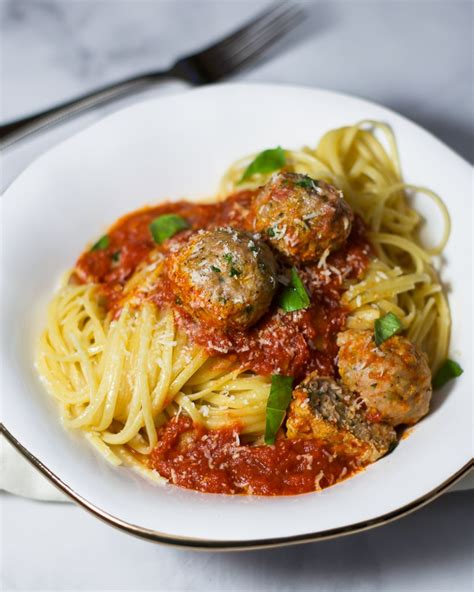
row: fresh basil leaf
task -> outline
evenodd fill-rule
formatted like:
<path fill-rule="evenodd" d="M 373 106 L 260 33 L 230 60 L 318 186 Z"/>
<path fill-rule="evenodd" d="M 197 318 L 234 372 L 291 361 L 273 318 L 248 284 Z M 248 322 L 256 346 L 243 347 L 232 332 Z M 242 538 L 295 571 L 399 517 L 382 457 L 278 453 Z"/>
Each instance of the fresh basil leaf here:
<path fill-rule="evenodd" d="M 272 375 L 271 387 L 266 409 L 266 423 L 264 440 L 266 444 L 274 444 L 276 435 L 282 423 L 285 416 L 286 410 L 290 402 L 292 393 L 293 377 L 278 375 Z"/>
<path fill-rule="evenodd" d="M 303 283 L 298 275 L 296 268 L 294 266 L 291 270 L 291 281 L 289 285 L 285 287 L 281 294 L 279 304 L 282 309 L 286 312 L 291 312 L 307 308 L 310 304 L 310 299 Z"/>
<path fill-rule="evenodd" d="M 239 184 L 247 180 L 256 174 L 266 174 L 281 169 L 286 163 L 285 151 L 280 146 L 276 148 L 265 150 L 259 154 L 257 156 L 248 166 L 244 172 L 239 182 Z"/>
<path fill-rule="evenodd" d="M 170 238 L 180 231 L 189 228 L 189 223 L 181 216 L 174 214 L 165 214 L 154 219 L 149 226 L 153 239 L 157 244 L 161 244 L 166 240 Z"/>
<path fill-rule="evenodd" d="M 285 416 L 285 411 L 270 409 L 267 408 L 266 413 L 266 421 L 264 441 L 266 445 L 271 445 L 275 443 L 276 435 L 282 423 Z"/>
<path fill-rule="evenodd" d="M 446 359 L 436 373 L 432 381 L 433 389 L 438 389 L 445 385 L 449 381 L 459 376 L 464 372 L 460 365 L 456 362 L 450 359 Z"/>
<path fill-rule="evenodd" d="M 374 336 L 376 345 L 378 346 L 388 339 L 396 334 L 402 332 L 403 326 L 399 318 L 394 314 L 395 313 L 390 312 L 388 314 L 380 318 L 375 320 L 374 327 Z"/>
<path fill-rule="evenodd" d="M 104 235 L 94 244 L 90 250 L 91 252 L 99 250 L 103 250 L 107 248 L 109 246 L 110 242 L 108 235 Z"/>

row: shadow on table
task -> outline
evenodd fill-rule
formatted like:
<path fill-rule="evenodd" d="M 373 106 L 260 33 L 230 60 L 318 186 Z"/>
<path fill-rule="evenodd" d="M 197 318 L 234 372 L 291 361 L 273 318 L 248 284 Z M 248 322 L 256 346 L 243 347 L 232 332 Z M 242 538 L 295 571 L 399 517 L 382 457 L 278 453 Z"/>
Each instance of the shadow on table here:
<path fill-rule="evenodd" d="M 403 569 L 404 581 L 409 581 L 410 574 L 430 573 L 432 569 L 439 573 L 445 565 L 452 570 L 455 563 L 468 560 L 472 556 L 474 540 L 473 531 L 468 525 L 474 499 L 474 491 L 465 491 L 445 495 L 428 506 L 404 518 L 380 528 L 335 540 L 257 552 L 224 554 L 219 557 L 222 567 L 239 573 L 242 577 L 250 563 L 259 565 L 257 582 L 255 567 L 252 567 L 252 575 L 248 582 L 250 587 L 259 590 L 278 585 L 279 577 L 286 582 L 293 580 L 300 586 L 306 582 L 309 589 L 316 589 L 319 583 L 331 584 L 336 591 L 351 583 L 351 588 L 358 589 L 359 585 L 370 582 L 376 590 L 378 582 Z M 281 516 L 282 520 L 292 518 Z"/>

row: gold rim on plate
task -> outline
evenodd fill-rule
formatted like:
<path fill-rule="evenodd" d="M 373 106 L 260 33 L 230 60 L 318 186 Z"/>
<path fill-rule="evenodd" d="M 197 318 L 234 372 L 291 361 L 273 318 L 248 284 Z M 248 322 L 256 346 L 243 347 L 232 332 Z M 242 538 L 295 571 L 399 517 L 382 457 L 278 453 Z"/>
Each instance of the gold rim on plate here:
<path fill-rule="evenodd" d="M 66 484 L 18 441 L 7 429 L 4 425 L 0 423 L 0 431 L 25 459 L 29 462 L 55 486 L 73 501 L 102 521 L 114 527 L 131 535 L 157 543 L 195 550 L 232 551 L 270 548 L 307 543 L 331 539 L 368 530 L 392 522 L 413 512 L 433 501 L 468 473 L 474 466 L 474 459 L 470 460 L 458 471 L 432 491 L 398 509 L 373 519 L 338 528 L 330 529 L 321 532 L 285 537 L 243 541 L 209 540 L 169 535 L 128 523 L 98 508 L 82 497 Z"/>

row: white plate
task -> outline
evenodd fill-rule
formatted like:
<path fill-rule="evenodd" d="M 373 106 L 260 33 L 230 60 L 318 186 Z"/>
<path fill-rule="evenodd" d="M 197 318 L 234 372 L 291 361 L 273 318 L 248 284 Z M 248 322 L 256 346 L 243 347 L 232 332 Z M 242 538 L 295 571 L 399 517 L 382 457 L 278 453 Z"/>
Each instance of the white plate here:
<path fill-rule="evenodd" d="M 429 501 L 467 470 L 472 461 L 471 438 L 472 406 L 471 319 L 471 167 L 442 143 L 403 117 L 373 103 L 321 90 L 265 85 L 225 84 L 144 102 L 116 113 L 56 147 L 33 163 L 5 193 L 3 207 L 4 237 L 2 347 L 4 404 L 3 421 L 10 437 L 28 458 L 74 499 L 110 523 L 149 539 L 189 546 L 218 548 L 262 546 L 317 539 L 367 528 L 399 516 Z M 55 405 L 39 384 L 33 365 L 33 347 L 44 319 L 45 306 L 62 271 L 70 268 L 86 243 L 101 234 L 118 216 L 146 204 L 184 197 L 195 199 L 213 194 L 225 167 L 242 155 L 280 144 L 289 148 L 315 144 L 326 130 L 368 118 L 385 121 L 393 127 L 399 143 L 405 180 L 432 188 L 444 198 L 452 215 L 453 232 L 447 248 L 443 278 L 450 290 L 449 298 L 453 315 L 452 354 L 464 368 L 463 376 L 435 395 L 432 411 L 392 453 L 357 476 L 320 493 L 274 498 L 217 496 L 150 484 L 126 469 L 111 468 L 77 435 L 65 431 L 60 425 Z M 428 209 L 429 228 L 436 234 L 438 221 Z"/>

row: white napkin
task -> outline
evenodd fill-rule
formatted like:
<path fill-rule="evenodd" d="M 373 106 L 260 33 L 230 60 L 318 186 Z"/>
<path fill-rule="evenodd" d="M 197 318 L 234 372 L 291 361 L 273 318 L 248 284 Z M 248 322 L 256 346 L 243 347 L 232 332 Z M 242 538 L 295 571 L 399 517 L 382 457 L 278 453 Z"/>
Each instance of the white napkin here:
<path fill-rule="evenodd" d="M 20 454 L 16 450 L 5 438 L 0 436 L 0 489 L 19 496 L 46 501 L 51 501 L 70 502 L 71 500 L 62 493 L 45 478 L 41 473 L 31 466 L 25 458 Z"/>
<path fill-rule="evenodd" d="M 40 472 L 35 469 L 7 442 L 5 438 L 0 437 L 0 489 L 4 490 L 13 494 L 38 500 L 51 501 L 70 502 L 71 500 L 64 495 L 45 478 Z M 452 491 L 470 489 L 474 489 L 474 472 L 472 471 L 448 491 Z"/>

